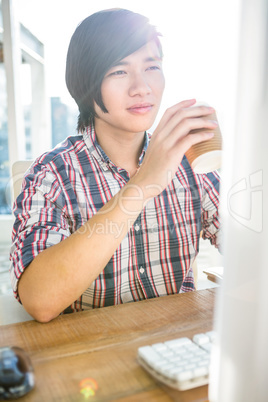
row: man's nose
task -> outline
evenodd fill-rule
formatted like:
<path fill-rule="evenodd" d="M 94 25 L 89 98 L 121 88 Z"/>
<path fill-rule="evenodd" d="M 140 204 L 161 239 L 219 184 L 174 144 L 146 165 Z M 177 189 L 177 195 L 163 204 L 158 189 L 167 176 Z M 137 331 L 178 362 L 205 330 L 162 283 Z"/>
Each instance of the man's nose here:
<path fill-rule="evenodd" d="M 151 92 L 151 87 L 149 84 L 149 83 L 144 74 L 139 73 L 132 76 L 131 79 L 129 90 L 129 92 L 130 96 L 134 96 L 137 95 L 143 96 Z"/>

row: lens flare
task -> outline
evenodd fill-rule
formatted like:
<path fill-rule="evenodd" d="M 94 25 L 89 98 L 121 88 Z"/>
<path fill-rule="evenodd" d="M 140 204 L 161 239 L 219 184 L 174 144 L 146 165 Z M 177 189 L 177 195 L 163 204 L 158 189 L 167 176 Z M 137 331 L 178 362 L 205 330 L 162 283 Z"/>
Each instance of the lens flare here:
<path fill-rule="evenodd" d="M 84 394 L 84 398 L 87 399 L 93 396 L 95 396 L 95 394 L 98 388 L 98 385 L 96 381 L 92 378 L 86 378 L 82 380 L 81 380 L 79 384 L 81 389 L 80 388 L 80 392 L 83 396 Z"/>

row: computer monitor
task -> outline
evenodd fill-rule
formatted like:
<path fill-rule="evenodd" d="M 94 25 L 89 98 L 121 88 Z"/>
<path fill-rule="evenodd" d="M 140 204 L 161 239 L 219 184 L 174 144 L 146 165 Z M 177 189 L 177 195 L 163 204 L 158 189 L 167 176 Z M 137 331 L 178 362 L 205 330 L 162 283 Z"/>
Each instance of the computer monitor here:
<path fill-rule="evenodd" d="M 268 201 L 268 53 L 268 0 L 243 0 L 241 4 L 241 25 L 238 78 L 236 123 L 232 149 L 225 149 L 222 173 L 223 260 L 224 264 L 224 279 L 217 298 L 215 314 L 215 327 L 219 334 L 219 338 L 212 356 L 212 366 L 209 390 L 209 401 L 214 402 L 268 402 Z"/>

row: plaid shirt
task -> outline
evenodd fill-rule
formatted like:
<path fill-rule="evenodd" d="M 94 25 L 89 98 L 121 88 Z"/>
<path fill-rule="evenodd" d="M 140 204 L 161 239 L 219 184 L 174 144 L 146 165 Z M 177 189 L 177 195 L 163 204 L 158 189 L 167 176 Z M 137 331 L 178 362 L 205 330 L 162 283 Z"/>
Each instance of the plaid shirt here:
<path fill-rule="evenodd" d="M 219 221 L 218 217 L 219 195 L 219 175 L 215 172 L 204 175 L 198 175 L 193 172 L 185 156 L 172 182 L 162 193 L 148 202 L 125 237 L 105 268 L 87 290 L 65 312 L 77 311 L 85 309 L 112 305 L 193 290 L 194 282 L 192 264 L 198 252 L 200 233 L 218 248 Z M 14 205 L 15 221 L 12 234 L 11 261 L 11 280 L 14 292 L 18 300 L 17 283 L 22 273 L 36 256 L 45 249 L 65 239 L 77 230 L 89 219 L 128 182 L 129 176 L 127 172 L 113 164 L 98 144 L 93 126 L 89 126 L 83 135 L 70 137 L 52 151 L 44 154 L 36 160 L 25 175 L 21 192 Z M 144 147 L 139 159 L 141 164 L 151 136 L 145 132 Z M 115 234 L 120 228 L 114 226 Z"/>

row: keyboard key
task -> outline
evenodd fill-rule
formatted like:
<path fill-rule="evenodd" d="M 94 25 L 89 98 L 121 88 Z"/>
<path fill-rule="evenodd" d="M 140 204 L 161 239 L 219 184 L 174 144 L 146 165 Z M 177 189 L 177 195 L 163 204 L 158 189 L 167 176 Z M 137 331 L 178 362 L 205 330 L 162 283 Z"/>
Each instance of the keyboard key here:
<path fill-rule="evenodd" d="M 159 343 L 152 345 L 152 346 L 154 350 L 159 351 L 167 350 L 169 348 L 163 343 Z"/>
<path fill-rule="evenodd" d="M 208 331 L 210 332 L 206 332 L 206 334 L 209 338 L 211 343 L 215 343 L 216 339 L 216 331 Z"/>
<path fill-rule="evenodd" d="M 165 342 L 165 346 L 166 345 L 171 348 L 177 348 L 188 345 L 192 344 L 190 339 L 185 337 L 186 338 L 181 338 L 168 341 Z"/>
<path fill-rule="evenodd" d="M 211 342 L 210 344 L 209 342 L 208 344 L 200 345 L 202 348 L 208 352 L 211 352 L 212 346 Z"/>
<path fill-rule="evenodd" d="M 210 337 L 205 334 L 196 334 L 193 338 L 193 342 L 199 345 L 202 345 L 206 344 L 210 342 Z"/>
<path fill-rule="evenodd" d="M 147 361 L 151 364 L 160 360 L 161 360 L 161 355 L 160 355 L 156 352 L 155 352 L 153 348 L 149 346 L 146 346 L 139 349 L 139 354 L 143 359 Z"/>

